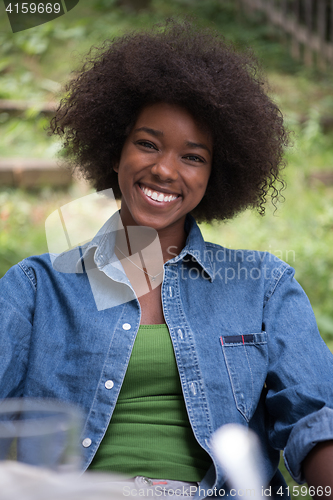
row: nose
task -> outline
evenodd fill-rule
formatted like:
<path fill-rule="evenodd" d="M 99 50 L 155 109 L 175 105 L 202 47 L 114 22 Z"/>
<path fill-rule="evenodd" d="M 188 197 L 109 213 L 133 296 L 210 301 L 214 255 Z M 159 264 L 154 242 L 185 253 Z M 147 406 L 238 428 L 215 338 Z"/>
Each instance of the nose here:
<path fill-rule="evenodd" d="M 177 180 L 178 176 L 178 162 L 174 154 L 164 154 L 159 157 L 157 162 L 152 166 L 151 171 L 153 175 L 166 182 L 170 181 L 168 182 Z"/>

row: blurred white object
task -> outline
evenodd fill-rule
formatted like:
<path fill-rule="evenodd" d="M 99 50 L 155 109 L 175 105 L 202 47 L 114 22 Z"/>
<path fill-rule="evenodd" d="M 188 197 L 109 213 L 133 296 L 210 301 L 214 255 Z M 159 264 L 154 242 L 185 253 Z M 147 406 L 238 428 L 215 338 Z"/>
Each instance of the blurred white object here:
<path fill-rule="evenodd" d="M 264 482 L 260 471 L 261 455 L 259 440 L 254 432 L 243 426 L 236 424 L 226 424 L 215 432 L 212 438 L 212 443 L 213 449 L 222 467 L 226 471 L 227 482 L 229 486 L 237 491 L 237 497 L 249 497 L 253 500 L 261 499 L 263 495 Z"/>
<path fill-rule="evenodd" d="M 2 461 L 0 465 L 1 500 L 111 500 L 124 500 L 123 491 L 124 485 L 122 477 L 88 472 L 83 476 L 76 474 L 61 474 L 51 471 L 12 461 Z M 136 486 L 133 483 L 133 491 Z"/>
<path fill-rule="evenodd" d="M 61 401 L 50 399 L 16 398 L 0 399 L 0 461 L 12 460 L 48 469 L 66 472 L 79 470 L 81 461 L 79 441 L 79 434 L 81 426 L 81 411 L 75 406 Z"/>
<path fill-rule="evenodd" d="M 60 254 L 85 243 L 90 241 L 107 220 L 118 211 L 117 203 L 114 197 L 112 189 L 108 189 L 103 191 L 93 193 L 74 200 L 60 207 L 49 215 L 45 222 L 45 228 L 49 254 Z"/>

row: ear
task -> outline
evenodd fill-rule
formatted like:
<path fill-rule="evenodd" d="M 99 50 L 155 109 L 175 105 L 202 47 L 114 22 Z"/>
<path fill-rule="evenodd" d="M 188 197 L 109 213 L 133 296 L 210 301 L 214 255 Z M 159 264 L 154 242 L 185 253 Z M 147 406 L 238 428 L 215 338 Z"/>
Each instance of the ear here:
<path fill-rule="evenodd" d="M 117 161 L 113 166 L 113 170 L 117 173 L 119 172 L 119 164 Z"/>

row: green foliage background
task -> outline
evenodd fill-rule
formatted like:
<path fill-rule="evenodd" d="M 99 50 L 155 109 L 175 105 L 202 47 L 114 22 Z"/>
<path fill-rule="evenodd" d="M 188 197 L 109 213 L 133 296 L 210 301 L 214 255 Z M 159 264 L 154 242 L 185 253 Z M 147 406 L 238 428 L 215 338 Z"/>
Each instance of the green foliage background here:
<path fill-rule="evenodd" d="M 292 135 L 294 146 L 285 152 L 288 163 L 285 173 L 288 189 L 284 192 L 285 200 L 276 211 L 269 204 L 264 218 L 248 211 L 228 223 L 201 226 L 206 239 L 231 247 L 269 251 L 291 264 L 296 270 L 296 277 L 307 293 L 313 306 L 321 333 L 329 348 L 333 350 L 333 310 L 332 306 L 333 284 L 333 186 L 311 180 L 314 173 L 324 170 L 333 172 L 333 130 L 324 130 L 321 124 L 323 115 L 333 117 L 333 88 L 332 71 L 321 73 L 315 69 L 309 70 L 291 59 L 285 46 L 281 44 L 277 33 L 267 25 L 260 14 L 250 19 L 237 8 L 237 2 L 218 0 L 143 0 L 133 3 L 146 8 L 132 8 L 133 0 L 81 0 L 78 6 L 61 18 L 27 31 L 12 34 L 4 12 L 0 19 L 0 99 L 24 99 L 38 103 L 58 99 L 63 85 L 68 79 L 72 70 L 80 65 L 81 58 L 91 47 L 128 30 L 140 29 L 174 16 L 193 15 L 201 25 L 214 26 L 241 49 L 251 45 L 268 74 L 271 96 L 280 106 Z M 44 229 L 45 218 L 57 207 L 82 195 L 77 184 L 65 191 L 56 191 L 49 186 L 34 192 L 0 187 L 0 277 L 11 266 L 26 256 L 47 251 Z M 39 113 L 37 103 L 26 112 L 13 117 L 5 112 L 0 113 L 0 157 L 27 157 L 54 158 L 60 147 L 56 141 L 46 135 L 47 118 Z"/>

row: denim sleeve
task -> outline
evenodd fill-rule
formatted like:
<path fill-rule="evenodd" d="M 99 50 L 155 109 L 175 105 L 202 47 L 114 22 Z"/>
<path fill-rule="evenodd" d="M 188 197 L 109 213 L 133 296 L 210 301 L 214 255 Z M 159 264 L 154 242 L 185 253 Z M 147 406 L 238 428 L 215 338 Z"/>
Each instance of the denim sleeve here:
<path fill-rule="evenodd" d="M 0 398 L 13 397 L 18 397 L 22 396 L 24 389 L 24 380 L 28 364 L 29 346 L 33 320 L 33 315 L 35 299 L 35 289 L 36 285 L 34 273 L 23 262 L 10 269 L 0 281 L 0 350 L 1 354 L 0 373 Z"/>
<path fill-rule="evenodd" d="M 294 278 L 294 270 L 288 266 L 275 281 L 274 285 L 267 294 L 264 310 L 264 324 L 268 336 L 269 364 L 267 382 L 268 391 L 266 401 L 269 417 L 269 438 L 272 446 L 277 449 L 284 449 L 284 456 L 287 468 L 294 479 L 299 483 L 304 482 L 301 468 L 303 460 L 312 448 L 319 442 L 333 439 L 333 356 L 320 336 L 312 309 L 306 294 Z"/>

